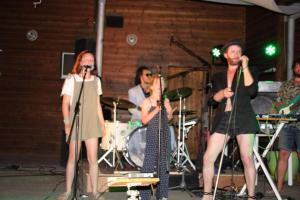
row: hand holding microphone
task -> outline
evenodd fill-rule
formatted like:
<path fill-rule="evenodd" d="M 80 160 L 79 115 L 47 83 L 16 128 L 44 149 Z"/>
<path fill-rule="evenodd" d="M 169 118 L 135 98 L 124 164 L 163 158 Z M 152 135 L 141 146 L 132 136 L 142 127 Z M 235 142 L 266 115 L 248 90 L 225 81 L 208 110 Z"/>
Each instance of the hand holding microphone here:
<path fill-rule="evenodd" d="M 249 59 L 247 56 L 244 55 L 240 57 L 239 66 L 242 67 L 243 70 L 248 69 L 248 65 Z"/>

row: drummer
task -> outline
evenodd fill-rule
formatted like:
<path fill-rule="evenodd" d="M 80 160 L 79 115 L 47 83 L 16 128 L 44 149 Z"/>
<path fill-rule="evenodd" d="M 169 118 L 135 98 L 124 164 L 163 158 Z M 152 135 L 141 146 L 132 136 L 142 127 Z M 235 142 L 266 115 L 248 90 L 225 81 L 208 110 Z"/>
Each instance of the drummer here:
<path fill-rule="evenodd" d="M 131 121 L 134 122 L 139 121 L 136 123 L 141 122 L 141 111 L 140 107 L 143 102 L 146 98 L 150 96 L 150 89 L 149 89 L 152 82 L 152 74 L 149 68 L 145 66 L 141 66 L 137 69 L 135 79 L 135 86 L 129 89 L 128 92 L 128 99 L 138 107 L 129 109 L 129 111 L 131 115 Z"/>
<path fill-rule="evenodd" d="M 137 107 L 128 109 L 131 115 L 131 119 L 130 126 L 131 124 L 131 129 L 135 129 L 137 127 L 142 126 L 141 119 L 141 105 L 145 99 L 149 97 L 150 95 L 150 87 L 153 81 L 152 73 L 149 68 L 145 66 L 141 66 L 137 69 L 135 79 L 135 86 L 129 89 L 128 92 L 128 98 L 130 102 L 134 103 Z M 170 143 L 171 141 L 170 147 L 171 152 L 175 151 L 177 147 L 177 143 L 176 143 L 174 127 L 170 125 L 169 130 L 170 128 Z"/>

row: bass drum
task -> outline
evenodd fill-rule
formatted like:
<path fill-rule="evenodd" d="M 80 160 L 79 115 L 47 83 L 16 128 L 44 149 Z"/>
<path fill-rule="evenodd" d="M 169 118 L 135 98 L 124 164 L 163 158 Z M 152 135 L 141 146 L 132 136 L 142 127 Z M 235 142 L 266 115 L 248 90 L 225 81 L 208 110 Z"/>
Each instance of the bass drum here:
<path fill-rule="evenodd" d="M 125 156 L 124 156 L 127 161 L 131 166 L 136 167 L 139 169 L 142 168 L 145 154 L 146 140 L 146 135 L 147 127 L 145 126 L 141 126 L 143 127 L 136 128 L 127 138 L 127 140 L 126 151 L 124 152 Z"/>

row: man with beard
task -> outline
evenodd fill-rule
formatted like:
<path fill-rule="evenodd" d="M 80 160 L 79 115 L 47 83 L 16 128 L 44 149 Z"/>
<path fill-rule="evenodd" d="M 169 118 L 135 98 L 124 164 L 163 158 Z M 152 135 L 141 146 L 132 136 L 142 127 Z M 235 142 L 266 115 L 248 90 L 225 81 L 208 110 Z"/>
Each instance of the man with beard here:
<path fill-rule="evenodd" d="M 230 138 L 236 138 L 240 151 L 240 156 L 244 166 L 244 172 L 248 194 L 247 199 L 255 199 L 255 182 L 256 172 L 253 159 L 253 147 L 255 135 L 259 130 L 259 126 L 252 108 L 250 101 L 257 94 L 258 88 L 257 79 L 258 77 L 255 68 L 248 66 L 249 58 L 243 54 L 243 45 L 240 40 L 233 39 L 229 41 L 223 46 L 222 51 L 225 58 L 226 58 L 228 67 L 226 71 L 217 73 L 212 78 L 211 100 L 217 107 L 215 118 L 213 122 L 213 133 L 210 137 L 206 151 L 204 155 L 203 162 L 204 194 L 202 200 L 209 200 L 213 199 L 213 194 L 212 190 L 214 173 L 214 164 L 217 157 L 222 150 L 224 143 L 227 143 Z"/>
<path fill-rule="evenodd" d="M 290 154 L 293 148 L 296 143 L 296 150 L 298 154 L 298 158 L 300 159 L 300 124 L 299 119 L 297 122 L 293 122 L 285 125 L 282 130 L 279 137 L 279 157 L 277 169 L 277 187 L 279 192 L 282 192 L 284 187 L 284 177 L 287 169 L 288 161 Z M 298 104 L 300 100 L 300 57 L 293 62 L 292 68 L 294 76 L 293 78 L 287 81 L 282 84 L 277 96 L 276 103 L 274 104 L 274 108 L 278 113 L 282 114 L 281 112 L 285 108 L 290 105 Z M 289 110 L 294 114 L 300 114 L 300 105 L 293 110 Z M 291 113 L 285 112 L 284 114 L 289 114 Z"/>

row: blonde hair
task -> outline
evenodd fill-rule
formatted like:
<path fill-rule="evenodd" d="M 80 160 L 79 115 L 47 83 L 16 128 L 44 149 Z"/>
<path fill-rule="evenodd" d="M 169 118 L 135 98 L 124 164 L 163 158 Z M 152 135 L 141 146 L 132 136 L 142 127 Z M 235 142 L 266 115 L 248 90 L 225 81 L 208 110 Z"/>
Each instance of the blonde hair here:
<path fill-rule="evenodd" d="M 152 89 L 153 91 L 152 87 L 155 83 L 155 81 L 159 81 L 161 78 L 162 88 L 164 90 L 165 90 L 167 85 L 167 82 L 166 82 L 164 77 L 162 76 L 157 75 L 153 75 L 152 78 L 152 82 L 150 88 L 150 94 L 154 93 L 153 92 Z"/>

